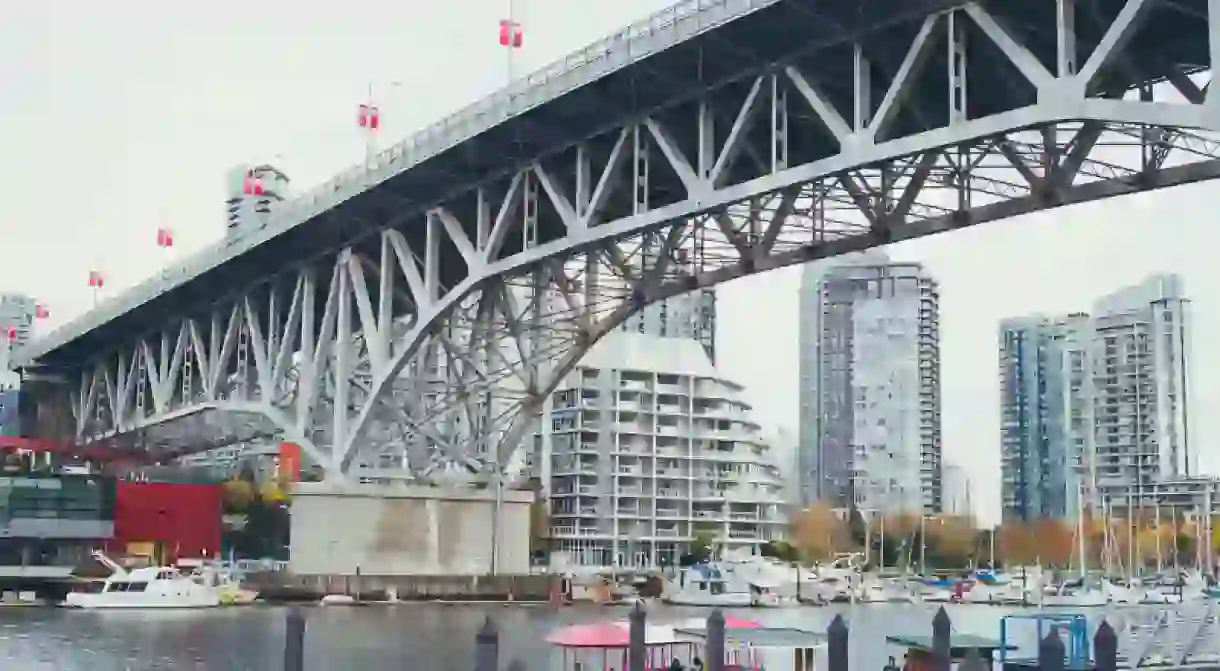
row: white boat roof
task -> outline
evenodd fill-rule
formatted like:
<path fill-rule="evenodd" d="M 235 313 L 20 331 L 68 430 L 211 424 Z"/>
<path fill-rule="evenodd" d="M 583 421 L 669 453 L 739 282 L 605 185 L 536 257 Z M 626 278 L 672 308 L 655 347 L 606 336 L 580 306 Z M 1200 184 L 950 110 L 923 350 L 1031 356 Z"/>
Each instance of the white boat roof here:
<path fill-rule="evenodd" d="M 827 636 L 822 633 L 787 627 L 759 627 L 757 628 L 725 628 L 725 646 L 747 646 L 763 648 L 783 648 L 787 649 L 810 648 L 827 648 Z M 701 639 L 708 637 L 706 628 L 698 629 L 678 629 L 677 633 Z"/>
<path fill-rule="evenodd" d="M 171 571 L 177 575 L 178 570 L 171 567 L 143 567 L 131 570 L 125 575 L 116 577 L 126 581 L 134 582 L 155 580 L 162 571 Z"/>

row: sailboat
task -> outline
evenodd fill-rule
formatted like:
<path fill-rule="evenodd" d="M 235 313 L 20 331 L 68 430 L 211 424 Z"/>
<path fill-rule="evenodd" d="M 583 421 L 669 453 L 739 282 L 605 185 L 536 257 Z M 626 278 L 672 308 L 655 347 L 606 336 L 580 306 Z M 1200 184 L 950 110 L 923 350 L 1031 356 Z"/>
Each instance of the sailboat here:
<path fill-rule="evenodd" d="M 1108 604 L 1108 596 L 1102 584 L 1088 579 L 1087 566 L 1086 539 L 1083 510 L 1083 491 L 1078 487 L 1076 543 L 1079 560 L 1079 580 L 1076 585 L 1064 581 L 1053 594 L 1041 594 L 1041 601 L 1043 606 L 1091 607 L 1100 607 Z"/>

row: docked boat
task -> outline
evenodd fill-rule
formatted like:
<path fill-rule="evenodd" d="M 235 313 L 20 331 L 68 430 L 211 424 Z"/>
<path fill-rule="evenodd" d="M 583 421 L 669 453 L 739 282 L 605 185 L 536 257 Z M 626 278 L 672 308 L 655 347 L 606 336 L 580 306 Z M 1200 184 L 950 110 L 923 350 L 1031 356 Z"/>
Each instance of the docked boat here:
<path fill-rule="evenodd" d="M 863 603 L 918 603 L 922 598 L 916 588 L 903 578 L 893 577 L 886 578 L 867 576 L 861 580 L 862 584 L 857 599 Z"/>
<path fill-rule="evenodd" d="M 62 604 L 67 607 L 86 609 L 170 609 L 218 607 L 221 603 L 220 590 L 184 573 L 173 567 L 150 567 L 127 570 L 101 552 L 93 552 L 94 559 L 111 571 L 111 575 L 104 581 L 100 592 L 71 592 Z"/>
<path fill-rule="evenodd" d="M 674 605 L 720 607 L 748 607 L 755 604 L 755 597 L 748 584 L 741 583 L 731 574 L 727 574 L 714 562 L 681 568 L 675 577 L 667 580 L 663 590 L 662 598 L 664 602 Z"/>
<path fill-rule="evenodd" d="M 961 597 L 961 601 L 968 603 L 1012 606 L 1013 605 L 1022 605 L 1028 602 L 1028 598 L 1025 587 L 1019 582 L 1009 580 L 1001 582 L 987 582 L 976 580 L 970 584 L 969 589 L 964 590 Z"/>
<path fill-rule="evenodd" d="M 1208 598 L 1206 581 L 1198 571 L 1182 572 L 1175 580 L 1169 580 L 1170 584 L 1161 584 L 1148 589 L 1139 603 L 1146 605 L 1172 605 L 1204 600 Z"/>
<path fill-rule="evenodd" d="M 1109 595 L 1100 582 L 1084 579 L 1060 583 L 1057 587 L 1042 590 L 1040 606 L 1049 607 L 1067 607 L 1082 608 L 1105 607 L 1110 601 Z"/>
<path fill-rule="evenodd" d="M 725 616 L 724 621 L 723 660 L 721 668 L 727 671 L 756 671 L 760 669 L 790 669 L 794 671 L 818 671 L 827 649 L 825 634 L 789 628 L 766 628 L 755 622 Z M 563 671 L 578 671 L 582 669 L 626 669 L 630 664 L 630 623 L 620 621 L 573 625 L 556 630 L 547 636 L 546 641 L 558 649 Z M 706 619 L 668 625 L 645 624 L 643 635 L 643 667 L 648 671 L 669 671 L 675 661 L 684 669 L 706 668 L 700 660 L 709 656 Z"/>

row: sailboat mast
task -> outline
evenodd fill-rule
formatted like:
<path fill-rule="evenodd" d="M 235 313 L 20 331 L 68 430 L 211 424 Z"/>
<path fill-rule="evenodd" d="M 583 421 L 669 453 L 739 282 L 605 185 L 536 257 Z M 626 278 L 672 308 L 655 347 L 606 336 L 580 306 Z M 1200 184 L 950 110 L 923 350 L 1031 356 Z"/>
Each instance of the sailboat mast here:
<path fill-rule="evenodd" d="M 1077 497 L 1078 501 L 1077 513 L 1077 546 L 1079 554 L 1079 560 L 1080 574 L 1082 578 L 1086 575 L 1086 551 L 1083 506 L 1083 493 L 1082 488 L 1078 485 Z"/>
<path fill-rule="evenodd" d="M 1158 575 L 1163 569 L 1161 530 L 1161 523 L 1159 501 L 1154 494 L 1154 517 L 1155 539 L 1156 563 Z M 1176 563 L 1176 552 L 1174 562 Z"/>
<path fill-rule="evenodd" d="M 1205 491 L 1205 499 L 1203 515 L 1205 523 L 1203 527 L 1204 537 L 1202 540 L 1202 544 L 1205 549 L 1205 556 L 1206 570 L 1209 575 L 1214 572 L 1214 562 L 1213 549 L 1212 507 L 1213 503 L 1212 498 L 1213 492 L 1212 487 L 1212 483 L 1207 483 Z"/>
<path fill-rule="evenodd" d="M 927 577 L 926 564 L 926 514 L 921 514 L 920 521 L 919 534 L 921 543 L 919 559 L 920 563 L 920 576 Z"/>
<path fill-rule="evenodd" d="M 885 514 L 879 514 L 879 548 L 878 567 L 883 571 L 885 567 L 885 542 L 886 538 L 885 529 Z"/>
<path fill-rule="evenodd" d="M 1173 542 L 1172 546 L 1173 560 L 1173 565 L 1175 576 L 1179 570 L 1179 561 L 1177 539 L 1177 532 L 1178 528 L 1176 516 L 1176 508 L 1171 507 L 1171 528 L 1173 531 Z"/>
<path fill-rule="evenodd" d="M 1127 498 L 1127 507 L 1125 515 L 1128 534 L 1128 570 L 1129 578 L 1133 578 L 1135 574 L 1135 534 L 1134 511 L 1134 502 L 1132 494 L 1128 489 Z"/>
<path fill-rule="evenodd" d="M 869 566 L 871 562 L 871 520 L 866 519 L 865 522 L 864 557 L 864 562 L 865 566 Z M 864 515 L 862 511 L 860 515 Z"/>

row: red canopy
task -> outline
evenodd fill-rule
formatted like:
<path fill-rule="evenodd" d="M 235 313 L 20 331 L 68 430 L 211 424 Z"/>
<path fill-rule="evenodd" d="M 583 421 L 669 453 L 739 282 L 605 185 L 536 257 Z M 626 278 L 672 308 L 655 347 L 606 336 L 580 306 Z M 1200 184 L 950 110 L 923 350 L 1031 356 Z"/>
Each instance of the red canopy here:
<path fill-rule="evenodd" d="M 598 623 L 573 625 L 556 630 L 547 636 L 547 641 L 553 645 L 570 648 L 593 648 L 606 649 L 625 648 L 629 646 L 629 623 L 620 621 L 606 621 Z M 645 641 L 648 646 L 670 645 L 683 642 L 678 639 L 674 626 L 647 625 L 645 633 Z M 744 629 L 761 628 L 761 624 L 754 621 L 730 617 L 725 617 L 725 628 L 730 629 Z M 705 621 L 699 620 L 697 626 L 706 626 Z"/>
<path fill-rule="evenodd" d="M 628 632 L 613 623 L 598 623 L 596 624 L 574 625 L 560 629 L 548 635 L 547 641 L 552 644 L 564 647 L 597 647 L 601 648 L 622 647 L 627 645 Z"/>

